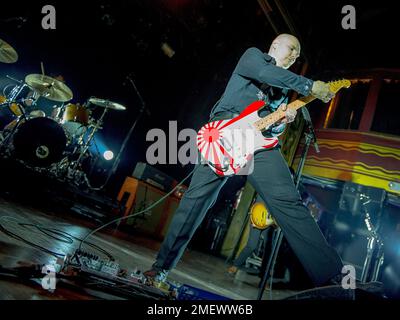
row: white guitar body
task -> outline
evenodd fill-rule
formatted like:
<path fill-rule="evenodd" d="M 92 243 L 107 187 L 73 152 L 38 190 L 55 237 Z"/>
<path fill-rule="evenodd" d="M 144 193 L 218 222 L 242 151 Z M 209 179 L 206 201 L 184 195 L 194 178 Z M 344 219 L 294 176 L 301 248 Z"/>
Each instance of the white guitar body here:
<path fill-rule="evenodd" d="M 202 160 L 206 162 L 214 172 L 221 176 L 240 175 L 247 175 L 252 173 L 253 169 L 253 159 L 254 153 L 258 150 L 272 148 L 278 144 L 278 139 L 274 137 L 270 138 L 266 138 L 262 134 L 254 125 L 255 122 L 261 119 L 258 115 L 257 111 L 266 104 L 262 101 L 256 101 L 248 106 L 240 115 L 234 118 L 225 120 L 219 120 L 208 123 L 199 130 L 197 137 L 197 146 L 202 156 Z"/>

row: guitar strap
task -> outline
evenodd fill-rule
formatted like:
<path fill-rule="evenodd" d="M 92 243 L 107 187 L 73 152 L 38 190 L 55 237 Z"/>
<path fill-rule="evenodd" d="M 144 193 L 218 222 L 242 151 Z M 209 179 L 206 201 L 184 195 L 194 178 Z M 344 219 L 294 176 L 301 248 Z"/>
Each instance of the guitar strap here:
<path fill-rule="evenodd" d="M 270 112 L 273 111 L 269 109 L 269 105 L 272 97 L 273 97 L 278 94 L 279 94 L 273 87 L 265 83 L 262 83 L 259 87 L 260 90 L 258 95 L 259 99 L 259 100 L 263 100 L 265 103 L 265 107 L 261 108 Z M 225 93 L 220 97 L 220 98 L 214 105 L 210 112 L 210 116 L 213 115 L 215 110 L 219 103 L 223 98 Z M 285 95 L 288 93 L 283 89 L 279 89 Z"/>

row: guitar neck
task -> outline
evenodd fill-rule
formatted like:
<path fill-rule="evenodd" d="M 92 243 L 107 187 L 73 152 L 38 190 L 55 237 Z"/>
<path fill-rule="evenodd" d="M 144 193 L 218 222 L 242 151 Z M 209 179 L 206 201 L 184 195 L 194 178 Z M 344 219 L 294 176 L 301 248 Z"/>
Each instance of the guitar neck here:
<path fill-rule="evenodd" d="M 286 112 L 279 109 L 274 112 L 258 120 L 254 123 L 255 127 L 259 130 L 262 131 L 264 130 L 285 117 L 285 113 Z M 315 100 L 315 96 L 310 95 L 309 96 L 303 97 L 296 100 L 288 104 L 287 109 L 291 109 L 295 110 L 299 109 L 314 100 Z"/>

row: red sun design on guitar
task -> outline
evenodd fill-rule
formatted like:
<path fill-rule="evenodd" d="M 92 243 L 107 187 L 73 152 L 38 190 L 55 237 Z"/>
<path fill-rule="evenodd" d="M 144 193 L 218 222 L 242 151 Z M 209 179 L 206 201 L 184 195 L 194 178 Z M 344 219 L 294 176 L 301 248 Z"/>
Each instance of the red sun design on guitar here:
<path fill-rule="evenodd" d="M 256 151 L 275 147 L 279 141 L 277 137 L 266 138 L 261 133 L 283 119 L 285 115 L 283 110 L 279 109 L 265 117 L 260 117 L 257 111 L 265 105 L 264 101 L 255 101 L 244 109 L 240 115 L 234 118 L 225 120 L 219 120 L 208 123 L 199 130 L 197 136 L 197 147 L 201 154 L 203 163 L 207 163 L 214 172 L 220 176 L 243 175 L 251 174 L 253 170 L 253 156 Z M 287 108 L 298 109 L 313 101 L 316 97 L 308 96 L 296 100 L 288 104 Z M 332 92 L 336 93 L 342 88 L 348 88 L 352 83 L 348 80 L 344 79 L 328 83 Z"/>

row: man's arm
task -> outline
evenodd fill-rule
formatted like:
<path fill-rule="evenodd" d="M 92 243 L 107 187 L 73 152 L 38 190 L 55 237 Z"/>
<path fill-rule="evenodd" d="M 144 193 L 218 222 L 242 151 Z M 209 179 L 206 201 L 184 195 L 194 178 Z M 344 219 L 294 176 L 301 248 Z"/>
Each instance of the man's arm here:
<path fill-rule="evenodd" d="M 272 86 L 282 88 L 291 89 L 303 95 L 310 95 L 313 84 L 313 80 L 307 78 L 296 74 L 283 68 L 275 66 L 275 65 L 266 61 L 263 53 L 258 48 L 249 48 L 242 56 L 234 72 L 242 76 L 256 81 L 260 83 L 265 83 Z"/>

